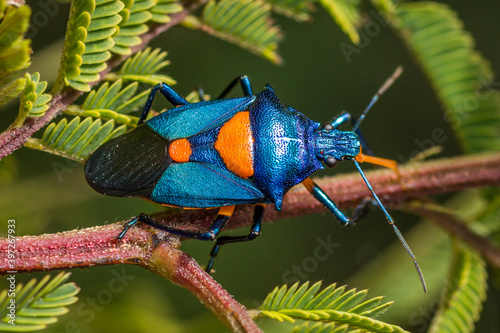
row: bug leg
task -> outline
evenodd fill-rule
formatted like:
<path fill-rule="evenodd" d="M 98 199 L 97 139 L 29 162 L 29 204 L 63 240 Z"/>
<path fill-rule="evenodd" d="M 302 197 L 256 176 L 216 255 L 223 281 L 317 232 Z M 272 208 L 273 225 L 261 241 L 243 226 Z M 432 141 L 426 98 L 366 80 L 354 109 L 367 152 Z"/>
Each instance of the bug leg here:
<path fill-rule="evenodd" d="M 139 221 L 147 224 L 153 227 L 179 236 L 202 240 L 212 240 L 216 239 L 218 235 L 231 216 L 234 210 L 234 205 L 221 208 L 216 218 L 209 229 L 205 232 L 200 232 L 185 230 L 163 225 L 159 223 L 150 216 L 142 213 L 127 223 L 121 233 L 117 237 L 117 239 L 122 239 L 125 235 L 127 231 Z"/>
<path fill-rule="evenodd" d="M 196 86 L 195 89 L 197 94 L 200 101 L 207 101 L 207 98 L 204 91 L 202 87 L 198 86 Z"/>
<path fill-rule="evenodd" d="M 239 83 L 241 84 L 242 89 L 245 96 L 249 96 L 253 95 L 250 81 L 248 77 L 249 76 L 244 75 L 242 76 L 236 77 L 236 78 L 229 83 L 229 84 L 217 98 L 218 99 L 222 99 L 226 97 L 235 86 Z"/>
<path fill-rule="evenodd" d="M 346 226 L 350 226 L 354 224 L 359 220 L 363 218 L 368 212 L 370 208 L 371 204 L 376 204 L 373 199 L 368 197 L 364 198 L 354 211 L 351 218 L 347 217 L 338 207 L 317 184 L 308 177 L 303 183 L 304 185 L 313 196 L 327 208 L 332 212 L 342 225 Z"/>
<path fill-rule="evenodd" d="M 154 98 L 158 91 L 162 93 L 169 102 L 176 106 L 181 105 L 189 104 L 184 98 L 175 91 L 172 87 L 165 83 L 161 82 L 152 88 L 145 105 L 142 113 L 138 122 L 138 125 L 142 124 L 145 120 L 152 106 Z"/>
<path fill-rule="evenodd" d="M 265 204 L 256 204 L 254 210 L 253 221 L 249 235 L 237 236 L 224 236 L 217 238 L 216 243 L 212 249 L 210 253 L 210 259 L 207 265 L 206 270 L 209 274 L 213 266 L 214 260 L 218 253 L 221 245 L 229 243 L 243 242 L 252 240 L 259 236 L 260 236 L 261 230 L 262 221 L 265 208 Z"/>

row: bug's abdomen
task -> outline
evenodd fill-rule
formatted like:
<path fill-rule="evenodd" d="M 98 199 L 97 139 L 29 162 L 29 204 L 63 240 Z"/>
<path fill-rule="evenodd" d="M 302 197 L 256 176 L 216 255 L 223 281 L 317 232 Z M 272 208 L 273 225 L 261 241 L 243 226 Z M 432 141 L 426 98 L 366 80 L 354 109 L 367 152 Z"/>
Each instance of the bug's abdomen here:
<path fill-rule="evenodd" d="M 168 142 L 147 126 L 143 125 L 129 132 L 106 143 L 97 149 L 89 158 L 85 166 L 85 173 L 87 181 L 92 188 L 99 192 L 107 195 L 124 197 L 131 196 L 149 197 L 157 183 L 163 173 L 172 162 L 168 152 Z"/>

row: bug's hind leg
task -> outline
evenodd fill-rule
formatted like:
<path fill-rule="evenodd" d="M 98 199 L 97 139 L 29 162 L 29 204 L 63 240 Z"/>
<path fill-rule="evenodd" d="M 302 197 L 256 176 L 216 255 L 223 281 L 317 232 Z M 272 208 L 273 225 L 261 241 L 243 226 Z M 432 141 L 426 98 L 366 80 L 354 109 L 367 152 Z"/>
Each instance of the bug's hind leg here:
<path fill-rule="evenodd" d="M 219 251 L 221 245 L 229 243 L 243 242 L 252 240 L 259 236 L 261 232 L 261 228 L 263 216 L 265 208 L 265 204 L 256 204 L 254 210 L 253 221 L 249 235 L 237 236 L 224 236 L 217 238 L 216 243 L 212 249 L 210 253 L 210 259 L 207 265 L 206 270 L 209 274 L 213 266 L 214 261 Z"/>
<path fill-rule="evenodd" d="M 122 239 L 125 235 L 127 231 L 139 221 L 147 224 L 155 228 L 183 237 L 204 240 L 215 240 L 227 222 L 231 217 L 234 211 L 234 205 L 230 206 L 221 207 L 214 221 L 209 229 L 204 232 L 199 232 L 175 228 L 163 225 L 159 223 L 150 216 L 145 214 L 141 214 L 125 224 L 124 228 L 121 233 L 117 237 L 117 239 Z"/>

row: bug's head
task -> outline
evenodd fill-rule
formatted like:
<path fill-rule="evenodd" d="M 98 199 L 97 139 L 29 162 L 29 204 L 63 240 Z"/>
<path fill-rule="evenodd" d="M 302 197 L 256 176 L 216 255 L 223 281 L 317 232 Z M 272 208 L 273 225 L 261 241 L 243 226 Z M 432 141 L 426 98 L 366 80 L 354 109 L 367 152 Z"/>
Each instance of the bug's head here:
<path fill-rule="evenodd" d="M 347 158 L 354 158 L 360 153 L 361 143 L 358 137 L 354 132 L 337 130 L 331 124 L 327 124 L 315 131 L 315 154 L 318 159 L 326 164 L 330 168 L 335 166 L 339 162 Z"/>

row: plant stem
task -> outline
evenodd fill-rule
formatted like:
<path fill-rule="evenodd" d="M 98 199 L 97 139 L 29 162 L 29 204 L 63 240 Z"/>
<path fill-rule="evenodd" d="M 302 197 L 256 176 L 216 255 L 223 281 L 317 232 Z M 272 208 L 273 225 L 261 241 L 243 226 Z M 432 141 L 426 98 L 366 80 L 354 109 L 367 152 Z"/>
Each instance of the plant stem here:
<path fill-rule="evenodd" d="M 412 203 L 407 206 L 409 211 L 433 221 L 451 234 L 469 245 L 483 255 L 484 258 L 492 265 L 500 269 L 500 248 L 494 244 L 488 237 L 480 235 L 476 233 L 468 227 L 466 222 L 462 220 L 458 217 L 442 210 L 436 209 L 431 205 L 424 203 Z"/>
<path fill-rule="evenodd" d="M 230 294 L 224 289 L 189 256 L 176 248 L 169 245 L 168 242 L 161 242 L 153 252 L 149 260 L 145 262 L 147 267 L 155 273 L 166 278 L 190 291 L 193 294 L 222 321 L 235 332 L 262 332 L 252 319 L 244 306 L 234 300 Z"/>
<path fill-rule="evenodd" d="M 158 240 L 150 237 L 153 231 L 159 235 L 166 234 L 143 225 L 131 229 L 121 244 L 114 239 L 123 227 L 122 222 L 88 229 L 68 231 L 52 235 L 26 236 L 17 238 L 17 256 L 15 267 L 9 267 L 7 257 L 8 239 L 0 239 L 0 274 L 5 274 L 9 269 L 21 272 L 125 263 L 142 264 L 149 258 L 146 254 L 151 252 Z M 378 170 L 365 173 L 385 205 L 392 207 L 429 195 L 446 193 L 468 188 L 500 185 L 500 152 L 495 154 L 477 155 L 450 158 L 401 167 L 400 178 L 388 170 Z M 371 195 L 358 174 L 335 176 L 315 180 L 334 201 L 343 207 L 354 207 L 365 197 Z M 268 207 L 264 217 L 265 222 L 324 211 L 326 209 L 301 186 L 291 190 L 284 198 L 283 211 L 278 212 Z M 216 210 L 181 210 L 174 214 L 164 212 L 152 215 L 160 222 L 189 229 L 204 230 L 210 226 L 216 214 Z M 230 229 L 251 225 L 252 205 L 239 205 L 226 228 Z M 472 243 L 472 239 L 464 238 L 465 242 Z M 484 250 L 477 249 L 485 254 Z"/>
<path fill-rule="evenodd" d="M 122 229 L 121 224 L 113 224 L 104 226 L 37 236 L 28 236 L 17 238 L 15 244 L 15 267 L 11 267 L 7 260 L 8 249 L 12 250 L 5 238 L 0 240 L 0 272 L 4 274 L 15 271 L 19 273 L 40 270 L 86 267 L 115 264 L 132 264 L 142 266 L 159 275 L 164 277 L 181 286 L 186 288 L 219 317 L 226 325 L 236 332 L 261 332 L 242 305 L 233 299 L 212 277 L 202 270 L 192 258 L 178 249 L 180 242 L 178 236 L 162 233 L 157 233 L 152 229 L 134 228 L 127 233 L 127 237 L 120 241 L 114 238 Z"/>
<path fill-rule="evenodd" d="M 180 242 L 178 237 L 149 227 L 142 224 L 129 230 L 125 238 L 119 241 L 115 239 L 124 226 L 121 222 L 107 225 L 46 235 L 17 237 L 15 242 L 14 261 L 9 261 L 9 239 L 0 239 L 0 274 L 7 274 L 11 271 L 26 272 L 117 264 L 129 264 L 140 265 L 188 289 L 196 296 L 227 325 L 237 332 L 260 332 L 244 307 L 238 303 L 207 274 L 187 255 L 178 249 Z M 401 168 L 398 176 L 389 170 L 378 170 L 365 173 L 386 206 L 396 206 L 416 198 L 474 187 L 500 185 L 500 152 L 495 154 L 467 156 L 408 165 Z M 352 174 L 315 180 L 335 202 L 345 207 L 351 207 L 370 194 L 359 175 Z M 268 208 L 264 220 L 269 221 L 318 212 L 325 210 L 303 187 L 293 189 L 285 196 L 282 213 Z M 161 213 L 154 215 L 160 222 L 200 230 L 206 229 L 213 220 L 216 210 L 189 210 L 174 214 Z M 473 237 L 467 231 L 461 239 L 475 247 L 493 264 L 500 268 L 500 250 L 491 243 L 483 244 L 484 239 Z M 251 225 L 252 205 L 240 205 L 233 216 L 228 228 L 233 228 Z M 435 212 L 427 212 L 419 208 L 418 213 L 444 221 L 448 230 L 464 230 L 460 223 L 450 217 L 434 216 Z"/>

